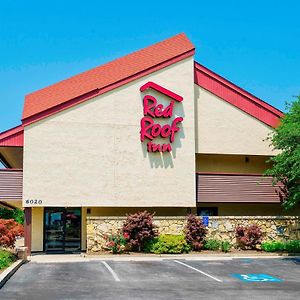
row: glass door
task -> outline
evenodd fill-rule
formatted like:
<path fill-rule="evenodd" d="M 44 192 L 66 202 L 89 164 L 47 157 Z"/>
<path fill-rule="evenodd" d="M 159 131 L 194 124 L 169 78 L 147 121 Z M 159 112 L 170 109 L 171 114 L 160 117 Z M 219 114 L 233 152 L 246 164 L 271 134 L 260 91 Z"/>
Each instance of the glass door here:
<path fill-rule="evenodd" d="M 44 252 L 75 252 L 81 250 L 81 208 L 45 208 L 44 213 Z"/>
<path fill-rule="evenodd" d="M 79 208 L 69 208 L 65 210 L 65 244 L 64 242 L 65 251 L 68 252 L 80 251 L 81 249 L 81 209 Z"/>

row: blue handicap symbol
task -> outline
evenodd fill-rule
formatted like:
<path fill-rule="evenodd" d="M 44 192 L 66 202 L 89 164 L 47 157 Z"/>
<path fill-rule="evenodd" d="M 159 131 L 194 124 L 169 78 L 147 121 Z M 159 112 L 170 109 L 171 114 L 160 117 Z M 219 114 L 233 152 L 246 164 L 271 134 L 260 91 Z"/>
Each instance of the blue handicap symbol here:
<path fill-rule="evenodd" d="M 247 259 L 241 259 L 241 262 L 245 263 L 249 263 L 253 262 L 253 259 L 249 259 L 245 258 Z"/>
<path fill-rule="evenodd" d="M 237 278 L 242 281 L 247 282 L 282 282 L 282 280 L 278 278 L 265 274 L 232 274 L 233 277 Z"/>

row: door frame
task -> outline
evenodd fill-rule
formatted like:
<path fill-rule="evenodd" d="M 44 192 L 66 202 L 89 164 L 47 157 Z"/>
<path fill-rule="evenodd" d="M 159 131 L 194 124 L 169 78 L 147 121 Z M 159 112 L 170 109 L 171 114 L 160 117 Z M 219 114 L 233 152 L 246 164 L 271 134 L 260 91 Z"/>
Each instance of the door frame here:
<path fill-rule="evenodd" d="M 43 252 L 48 253 L 54 253 L 52 254 L 59 253 L 77 253 L 82 251 L 82 207 L 44 207 L 43 212 Z M 63 241 L 63 250 L 45 251 L 46 241 L 46 211 L 49 209 L 61 209 L 63 213 L 63 223 L 64 221 L 63 228 L 63 232 L 64 236 Z M 66 211 L 68 208 L 73 209 L 79 209 L 80 211 L 80 226 L 79 230 L 80 242 L 80 250 L 76 251 L 66 251 L 65 248 L 65 244 L 66 224 Z"/>

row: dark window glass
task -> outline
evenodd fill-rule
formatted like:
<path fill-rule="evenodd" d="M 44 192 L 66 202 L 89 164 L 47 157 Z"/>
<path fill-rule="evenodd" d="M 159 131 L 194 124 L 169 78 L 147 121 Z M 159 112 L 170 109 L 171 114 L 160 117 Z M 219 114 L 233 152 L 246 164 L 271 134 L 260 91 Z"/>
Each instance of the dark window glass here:
<path fill-rule="evenodd" d="M 197 215 L 200 216 L 218 216 L 218 208 L 216 207 L 197 207 Z"/>

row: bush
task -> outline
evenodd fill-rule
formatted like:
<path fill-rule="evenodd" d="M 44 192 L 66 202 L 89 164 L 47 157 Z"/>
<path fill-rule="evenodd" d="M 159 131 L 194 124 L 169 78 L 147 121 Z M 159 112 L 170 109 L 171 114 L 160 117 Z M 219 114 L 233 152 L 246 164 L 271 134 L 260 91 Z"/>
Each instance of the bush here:
<path fill-rule="evenodd" d="M 0 208 L 0 219 L 14 219 L 17 223 L 22 224 L 24 224 L 24 212 L 20 209 L 17 208 L 15 209 Z"/>
<path fill-rule="evenodd" d="M 221 245 L 221 242 L 217 240 L 213 239 L 209 239 L 211 240 L 207 240 L 205 243 L 204 248 L 208 250 L 216 250 L 220 249 Z"/>
<path fill-rule="evenodd" d="M 284 251 L 285 249 L 285 243 L 278 241 L 271 241 L 267 242 L 264 242 L 261 244 L 261 248 L 263 251 L 270 252 Z"/>
<path fill-rule="evenodd" d="M 236 238 L 239 246 L 244 249 L 248 247 L 248 248 L 252 249 L 256 249 L 256 246 L 261 243 L 262 235 L 260 228 L 256 225 L 253 224 L 246 227 L 242 226 L 238 226 L 236 229 Z"/>
<path fill-rule="evenodd" d="M 204 245 L 204 241 L 207 231 L 207 230 L 200 219 L 196 216 L 192 214 L 190 214 L 187 219 L 187 224 L 185 228 L 185 237 L 188 244 L 190 244 L 192 249 L 198 251 L 202 249 Z"/>
<path fill-rule="evenodd" d="M 285 246 L 285 250 L 290 253 L 300 253 L 300 240 L 292 240 L 287 242 L 286 242 Z"/>
<path fill-rule="evenodd" d="M 12 264 L 16 259 L 16 256 L 12 253 L 8 251 L 4 250 L 0 250 L 0 270 L 5 268 Z"/>
<path fill-rule="evenodd" d="M 125 234 L 114 234 L 116 235 L 111 235 L 107 237 L 107 241 L 105 245 L 105 248 L 114 254 L 120 254 L 124 252 L 127 241 L 128 236 Z"/>
<path fill-rule="evenodd" d="M 153 223 L 153 215 L 147 211 L 142 212 L 138 212 L 134 214 L 127 215 L 127 218 L 123 225 L 122 231 L 124 236 L 124 234 L 128 236 L 128 244 L 133 251 L 143 251 L 145 244 L 150 241 L 157 236 L 157 231 L 155 226 Z"/>
<path fill-rule="evenodd" d="M 191 247 L 187 243 L 185 239 L 184 235 L 163 234 L 149 242 L 145 245 L 145 252 L 149 252 L 157 254 L 164 254 L 162 253 L 174 254 L 187 253 L 190 251 Z"/>
<path fill-rule="evenodd" d="M 279 252 L 286 251 L 290 253 L 300 253 L 300 240 L 291 240 L 286 242 L 276 241 L 270 241 L 262 243 L 261 246 L 262 250 L 268 252 Z"/>
<path fill-rule="evenodd" d="M 16 237 L 25 235 L 24 234 L 24 230 L 23 226 L 12 219 L 4 220 L 6 219 L 0 219 L 0 246 L 5 247 L 14 247 Z"/>
<path fill-rule="evenodd" d="M 222 252 L 226 252 L 225 253 L 229 252 L 230 248 L 231 250 L 232 244 L 230 242 L 226 241 L 222 241 L 221 246 L 221 248 Z"/>

